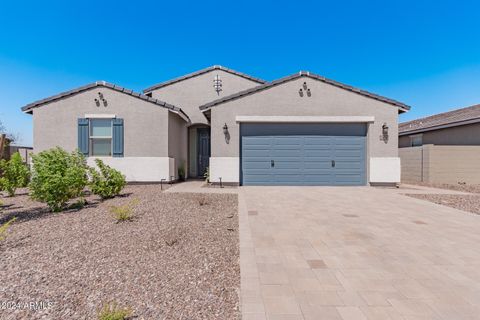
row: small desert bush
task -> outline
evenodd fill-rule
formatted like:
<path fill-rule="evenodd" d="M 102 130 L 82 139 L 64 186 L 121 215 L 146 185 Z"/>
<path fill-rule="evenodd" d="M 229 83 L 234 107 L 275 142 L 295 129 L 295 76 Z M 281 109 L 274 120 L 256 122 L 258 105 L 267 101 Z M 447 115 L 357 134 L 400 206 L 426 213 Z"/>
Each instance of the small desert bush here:
<path fill-rule="evenodd" d="M 14 196 L 17 188 L 25 187 L 27 186 L 30 174 L 28 167 L 24 164 L 20 154 L 18 152 L 14 153 L 9 161 L 3 160 L 0 161 L 0 170 L 1 174 L 0 181 L 0 190 L 5 190 L 10 196 Z"/>
<path fill-rule="evenodd" d="M 200 206 L 204 206 L 204 205 L 208 204 L 208 201 L 206 196 L 204 195 L 200 195 L 198 198 L 198 202 Z"/>
<path fill-rule="evenodd" d="M 44 151 L 32 156 L 33 165 L 31 182 L 29 186 L 31 191 L 31 197 L 35 200 L 46 203 L 52 211 L 56 212 L 61 211 L 69 200 L 80 196 L 88 181 L 87 176 L 87 168 L 84 156 L 78 152 L 69 153 L 58 147 L 56 148 Z"/>
<path fill-rule="evenodd" d="M 89 168 L 89 171 L 91 179 L 89 186 L 93 194 L 97 195 L 104 199 L 112 198 L 119 194 L 124 187 L 126 183 L 125 176 L 119 171 L 107 165 L 100 159 L 95 159 L 96 167 L 97 165 L 98 171 L 94 168 Z"/>
<path fill-rule="evenodd" d="M 134 207 L 138 204 L 139 200 L 138 199 L 134 199 L 128 203 L 120 206 L 111 206 L 110 210 L 114 218 L 117 222 L 117 223 L 132 220 L 134 217 L 134 212 L 133 214 Z"/>
<path fill-rule="evenodd" d="M 119 306 L 115 303 L 110 303 L 103 306 L 98 315 L 98 320 L 125 320 L 129 318 L 132 314 L 133 313 L 131 309 L 129 308 L 123 308 Z"/>
<path fill-rule="evenodd" d="M 0 227 L 0 241 L 2 241 L 6 239 L 8 230 L 10 226 L 16 219 L 16 217 L 14 217 L 2 225 Z"/>

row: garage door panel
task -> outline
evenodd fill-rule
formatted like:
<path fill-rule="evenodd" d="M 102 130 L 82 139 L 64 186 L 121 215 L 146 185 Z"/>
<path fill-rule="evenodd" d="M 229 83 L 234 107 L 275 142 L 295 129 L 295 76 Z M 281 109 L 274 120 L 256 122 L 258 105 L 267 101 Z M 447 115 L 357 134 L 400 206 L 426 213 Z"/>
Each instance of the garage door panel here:
<path fill-rule="evenodd" d="M 242 184 L 247 185 L 365 185 L 365 147 L 366 141 L 365 136 L 329 136 L 295 135 L 293 124 L 288 131 L 288 135 L 262 136 L 248 136 L 248 132 L 242 127 L 242 133 L 246 132 L 247 136 L 242 136 Z M 281 132 L 281 124 L 275 128 L 275 132 Z M 255 132 L 261 132 L 261 128 L 257 126 Z M 348 126 L 343 126 L 347 132 Z M 273 159 L 274 166 L 270 165 Z"/>

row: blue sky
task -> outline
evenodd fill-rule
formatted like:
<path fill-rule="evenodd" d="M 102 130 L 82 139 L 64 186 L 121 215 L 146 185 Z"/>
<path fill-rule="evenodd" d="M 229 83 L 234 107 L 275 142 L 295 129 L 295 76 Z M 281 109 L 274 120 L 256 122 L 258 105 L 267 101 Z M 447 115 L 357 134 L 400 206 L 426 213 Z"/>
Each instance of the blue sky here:
<path fill-rule="evenodd" d="M 218 63 L 269 81 L 302 70 L 308 70 L 412 105 L 412 111 L 402 116 L 403 121 L 480 102 L 480 3 L 476 1 L 294 1 L 115 1 L 17 1 L 1 1 L 0 8 L 0 118 L 10 131 L 21 134 L 21 144 L 32 145 L 31 116 L 22 114 L 19 108 L 28 103 L 96 80 L 106 80 L 138 91 L 153 84 Z"/>

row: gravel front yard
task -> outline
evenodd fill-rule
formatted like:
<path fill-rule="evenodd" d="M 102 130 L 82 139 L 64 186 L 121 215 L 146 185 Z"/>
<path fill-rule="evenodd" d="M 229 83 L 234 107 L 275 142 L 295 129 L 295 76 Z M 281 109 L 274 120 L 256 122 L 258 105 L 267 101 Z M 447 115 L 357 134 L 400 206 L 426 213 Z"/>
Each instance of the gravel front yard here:
<path fill-rule="evenodd" d="M 428 183 L 422 183 L 418 182 L 420 183 L 415 183 L 416 185 L 435 188 L 451 190 L 459 191 L 469 193 L 480 193 L 480 185 L 476 184 L 470 185 L 464 184 L 466 185 L 458 184 L 448 184 Z"/>
<path fill-rule="evenodd" d="M 405 194 L 411 197 L 420 199 L 447 206 L 457 209 L 477 214 L 480 214 L 480 195 L 476 194 L 470 195 L 460 195 L 438 194 Z"/>
<path fill-rule="evenodd" d="M 0 319 L 96 319 L 97 313 L 104 303 L 113 302 L 133 308 L 135 319 L 236 319 L 240 318 L 238 293 L 240 284 L 237 201 L 237 196 L 229 194 L 213 194 L 161 193 L 159 186 L 134 186 L 126 187 L 121 197 L 101 202 L 95 197 L 88 197 L 88 206 L 78 211 L 73 210 L 55 214 L 49 213 L 44 205 L 30 200 L 26 194 L 11 198 L 1 197 L 4 204 L 0 217 L 2 223 L 12 216 L 17 216 L 17 220 L 10 228 L 7 239 L 0 245 L 0 298 L 1 308 L 6 302 L 25 303 L 35 302 L 53 303 L 51 307 L 36 311 L 24 310 L 0 309 Z M 111 206 L 122 205 L 132 203 L 135 216 L 133 221 L 116 223 L 110 212 Z"/>

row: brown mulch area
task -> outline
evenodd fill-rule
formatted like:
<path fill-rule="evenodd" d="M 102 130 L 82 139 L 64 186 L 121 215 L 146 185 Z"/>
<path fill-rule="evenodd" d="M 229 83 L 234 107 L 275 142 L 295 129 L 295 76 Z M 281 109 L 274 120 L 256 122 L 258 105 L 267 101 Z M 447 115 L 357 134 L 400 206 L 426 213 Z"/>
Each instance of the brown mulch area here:
<path fill-rule="evenodd" d="M 9 230 L 7 239 L 0 244 L 0 303 L 12 302 L 19 303 L 37 302 L 54 303 L 51 307 L 40 310 L 7 310 L 0 308 L 0 319 L 96 319 L 98 311 L 104 303 L 113 302 L 134 309 L 134 319 L 240 319 L 238 293 L 240 285 L 238 218 L 237 209 L 237 196 L 230 194 L 195 194 L 161 193 L 158 185 L 128 185 L 121 196 L 101 203 L 96 196 L 88 196 L 88 206 L 79 210 L 71 210 L 60 213 L 49 213 L 45 205 L 30 200 L 23 189 L 14 198 L 0 197 L 4 204 L 0 213 L 0 223 L 5 222 L 9 217 L 16 216 L 17 220 Z M 135 217 L 132 221 L 116 223 L 110 212 L 111 206 L 134 203 L 138 200 L 133 209 Z"/>
<path fill-rule="evenodd" d="M 471 212 L 471 213 L 480 214 L 480 195 L 474 195 L 476 194 L 468 195 L 460 195 L 438 194 L 405 194 L 411 197 L 428 201 L 438 204 L 443 205 L 464 211 Z"/>

